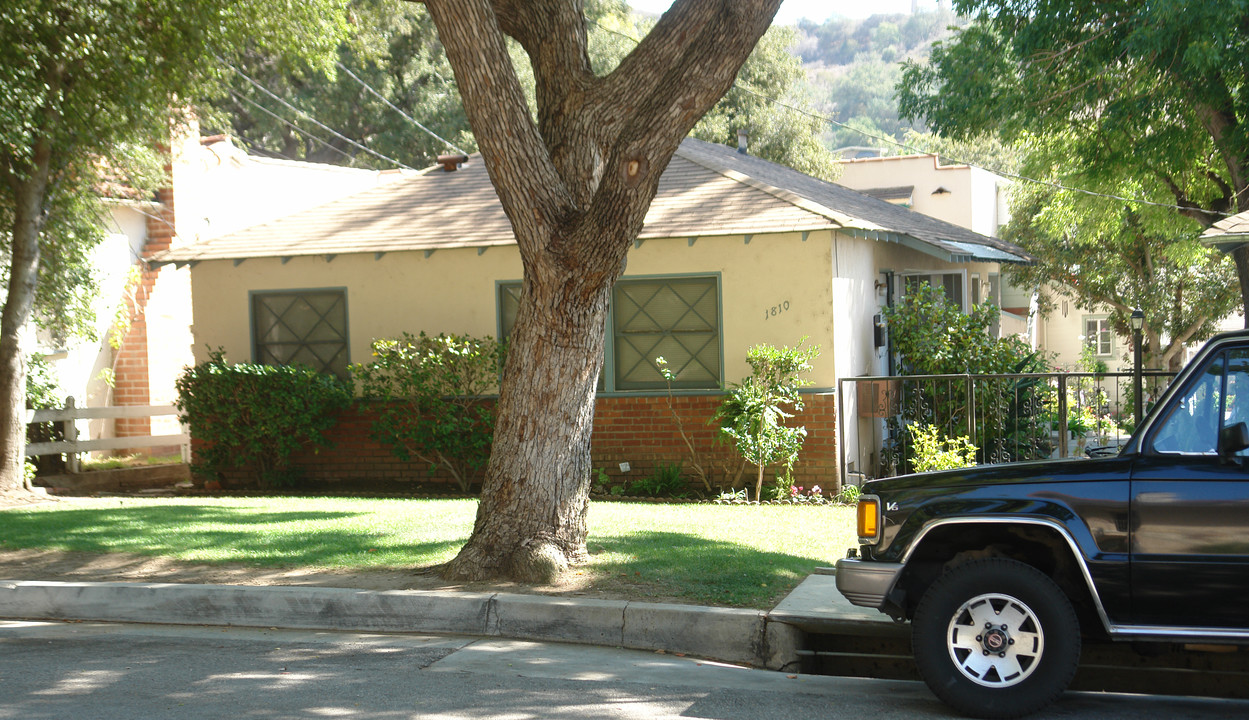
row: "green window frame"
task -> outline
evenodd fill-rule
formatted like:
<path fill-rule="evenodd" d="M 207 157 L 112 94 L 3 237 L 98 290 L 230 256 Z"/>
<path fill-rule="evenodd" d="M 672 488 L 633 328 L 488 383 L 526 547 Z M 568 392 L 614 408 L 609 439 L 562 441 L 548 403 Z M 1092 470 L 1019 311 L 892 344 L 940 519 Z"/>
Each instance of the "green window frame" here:
<path fill-rule="evenodd" d="M 279 366 L 301 364 L 322 372 L 327 372 L 346 378 L 350 363 L 347 301 L 346 288 L 319 288 L 297 290 L 257 291 L 251 292 L 252 354 L 254 363 Z"/>
<path fill-rule="evenodd" d="M 663 357 L 676 378 L 672 384 L 676 390 L 716 390 L 722 388 L 723 368 L 721 286 L 719 273 L 711 275 L 645 276 L 620 278 L 615 285 L 608 319 L 604 368 L 600 377 L 599 390 L 603 392 L 637 392 L 665 390 L 667 385 L 654 362 L 656 357 Z M 497 282 L 499 337 L 506 339 L 512 331 L 520 301 L 521 282 Z"/>

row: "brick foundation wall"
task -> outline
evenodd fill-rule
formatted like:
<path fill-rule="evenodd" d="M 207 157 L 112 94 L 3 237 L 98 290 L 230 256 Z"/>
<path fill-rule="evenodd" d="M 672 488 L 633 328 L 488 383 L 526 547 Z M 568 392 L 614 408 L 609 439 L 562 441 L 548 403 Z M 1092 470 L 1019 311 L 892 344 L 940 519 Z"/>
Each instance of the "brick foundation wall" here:
<path fill-rule="evenodd" d="M 648 476 L 657 466 L 682 463 L 692 490 L 707 492 L 688 464 L 689 454 L 665 397 L 607 397 L 596 400 L 592 453 L 593 466 L 604 470 L 614 483 L 625 484 Z M 342 415 L 332 434 L 335 447 L 301 454 L 294 459 L 309 489 L 334 490 L 416 491 L 455 492 L 457 487 L 451 478 L 432 471 L 426 462 L 403 462 L 370 436 L 372 416 L 367 404 L 359 404 Z M 790 424 L 804 424 L 808 434 L 794 472 L 796 485 L 808 488 L 818 485 L 831 492 L 837 488 L 836 396 L 832 394 L 804 395 L 805 408 Z M 729 485 L 731 479 L 725 472 L 734 473 L 742 464 L 732 447 L 715 445 L 716 428 L 707 423 L 721 402 L 720 396 L 687 396 L 674 398 L 674 408 L 710 477 L 713 492 Z M 741 483 L 754 486 L 754 467 L 748 466 L 741 476 Z M 243 483 L 241 474 L 227 478 L 228 484 Z M 627 474 L 618 467 L 626 461 L 631 466 Z M 766 476 L 769 483 L 774 474 L 770 468 Z"/>

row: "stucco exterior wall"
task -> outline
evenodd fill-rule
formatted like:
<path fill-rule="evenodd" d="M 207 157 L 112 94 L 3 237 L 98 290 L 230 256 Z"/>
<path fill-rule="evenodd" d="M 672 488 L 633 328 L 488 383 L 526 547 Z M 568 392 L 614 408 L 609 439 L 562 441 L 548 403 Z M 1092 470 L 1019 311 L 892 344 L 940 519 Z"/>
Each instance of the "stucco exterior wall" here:
<path fill-rule="evenodd" d="M 866 158 L 843 161 L 839 183 L 856 190 L 903 186 L 914 186 L 910 206 L 912 210 L 967 228 L 987 236 L 999 236 L 999 227 L 1009 221 L 1009 210 L 1003 190 L 1008 181 L 984 169 L 966 165 L 940 165 L 933 154 L 876 158 Z"/>
<path fill-rule="evenodd" d="M 367 361 L 372 340 L 418 331 L 498 336 L 496 281 L 520 281 L 523 271 L 516 247 L 493 247 L 480 254 L 475 248 L 436 251 L 427 258 L 423 252 L 394 252 L 377 259 L 371 254 L 341 255 L 328 262 L 322 257 L 295 257 L 284 263 L 279 259 L 252 259 L 235 266 L 232 261 L 205 261 L 192 268 L 196 362 L 204 360 L 209 348 L 223 347 L 230 361 L 251 361 L 250 292 L 291 289 L 346 288 L 351 362 Z M 816 232 L 803 241 L 800 232 L 753 236 L 748 244 L 742 236 L 697 238 L 691 246 L 686 238 L 645 241 L 630 251 L 625 277 L 719 274 L 721 286 L 721 324 L 725 380 L 738 381 L 747 374 L 746 349 L 760 343 L 794 346 L 804 335 L 823 348 L 810 377 L 818 387 L 833 387 L 835 374 L 833 348 L 832 232 Z"/>

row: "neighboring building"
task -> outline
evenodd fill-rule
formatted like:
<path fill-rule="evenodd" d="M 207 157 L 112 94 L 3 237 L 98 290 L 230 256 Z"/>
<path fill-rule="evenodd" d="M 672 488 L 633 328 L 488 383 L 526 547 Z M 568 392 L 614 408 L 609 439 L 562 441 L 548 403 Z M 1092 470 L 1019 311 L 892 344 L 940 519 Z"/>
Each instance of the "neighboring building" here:
<path fill-rule="evenodd" d="M 667 169 L 615 292 L 596 420 L 593 457 L 612 474 L 626 461 L 634 474 L 687 455 L 667 411 L 666 385 L 652 362 L 661 354 L 677 374 L 677 406 L 700 446 L 715 454 L 706 422 L 718 404 L 722 387 L 747 375 L 746 351 L 755 344 L 794 345 L 803 337 L 823 349 L 810 378 L 815 383 L 802 418 L 810 432 L 797 472 L 804 483 L 831 486 L 837 472 L 836 391 L 838 378 L 886 373 L 888 365 L 876 320 L 882 305 L 922 278 L 941 285 L 964 306 L 983 294 L 1004 263 L 1025 261 L 1025 255 L 1012 245 L 722 146 L 691 139 L 683 143 Z M 513 321 L 523 269 L 510 226 L 479 156 L 454 171 L 432 170 L 231 234 L 204 239 L 158 254 L 158 263 L 191 270 L 196 359 L 220 346 L 231 360 L 279 363 L 299 361 L 339 373 L 352 362 L 368 362 L 372 340 L 418 331 L 507 336 Z M 379 476 L 373 448 L 362 433 L 305 469 L 326 481 Z M 424 466 L 390 464 L 385 472 L 401 480 L 427 479 Z"/>
<path fill-rule="evenodd" d="M 1201 236 L 1201 241 L 1207 245 L 1228 253 L 1249 244 L 1249 212 L 1244 212 L 1224 219 L 1207 229 Z M 1243 307 L 1242 312 L 1228 317 L 1221 324 L 1220 330 L 1227 331 L 1246 328 Z"/>
<path fill-rule="evenodd" d="M 155 254 L 304 209 L 397 178 L 401 174 L 251 157 L 221 136 L 200 138 L 194 127 L 174 137 L 168 171 L 171 183 L 149 200 L 118 199 L 109 201 L 111 232 L 92 255 L 100 290 L 95 306 L 99 343 L 58 343 L 40 332 L 33 340 L 33 349 L 51 362 L 62 390 L 81 407 L 172 404 L 176 398 L 175 381 L 184 367 L 195 362 L 192 350 L 190 272 L 186 269 L 152 266 L 148 261 Z M 87 422 L 79 429 L 84 439 L 178 433 L 177 420 L 167 417 L 149 422 L 146 418 Z M 107 340 L 111 331 L 125 334 L 115 350 Z M 113 329 L 117 317 L 124 319 Z"/>
<path fill-rule="evenodd" d="M 1009 222 L 1008 192 L 1009 180 L 982 168 L 963 164 L 943 165 L 936 154 L 859 158 L 841 161 L 842 174 L 837 182 L 842 185 L 988 236 L 996 237 L 1001 226 Z"/>
<path fill-rule="evenodd" d="M 983 234 L 997 236 L 1001 226 L 1009 222 L 1009 180 L 984 169 L 963 164 L 943 165 L 935 154 L 850 159 L 842 161 L 839 183 L 886 201 L 950 222 Z M 999 337 L 1014 334 L 1026 338 L 1033 347 L 1052 356 L 1057 367 L 1077 371 L 1084 346 L 1091 346 L 1093 358 L 1105 363 L 1110 372 L 1131 372 L 1130 340 L 1117 336 L 1110 328 L 1108 311 L 1085 308 L 1054 287 L 1028 288 L 1012 286 L 1008 272 L 1005 278 L 993 275 L 982 280 L 987 283 L 979 295 L 994 302 L 1002 309 L 1002 322 L 998 330 Z M 1053 310 L 1043 315 L 1038 310 L 1042 293 L 1046 295 Z M 1236 316 L 1225 323 L 1233 328 L 1240 325 Z M 1249 228 L 1249 219 L 1230 230 Z"/>
<path fill-rule="evenodd" d="M 838 183 L 884 201 L 963 227 L 985 236 L 997 237 L 1001 227 L 1009 221 L 1008 190 L 1011 181 L 992 172 L 965 164 L 943 165 L 936 154 L 870 157 L 842 160 Z M 1029 320 L 1031 292 L 1012 287 L 995 271 L 971 279 L 972 304 L 990 300 L 1002 308 L 1002 319 L 997 336 L 1019 335 L 1033 336 Z"/>

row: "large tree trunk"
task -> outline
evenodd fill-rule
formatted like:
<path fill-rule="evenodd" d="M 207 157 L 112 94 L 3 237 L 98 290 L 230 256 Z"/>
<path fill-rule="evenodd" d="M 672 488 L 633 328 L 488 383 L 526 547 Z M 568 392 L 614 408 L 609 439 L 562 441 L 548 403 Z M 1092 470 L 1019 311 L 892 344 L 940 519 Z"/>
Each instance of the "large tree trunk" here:
<path fill-rule="evenodd" d="M 454 577 L 512 577 L 534 582 L 550 582 L 568 564 L 586 560 L 588 491 L 591 469 L 590 440 L 593 424 L 595 390 L 601 366 L 610 286 L 600 282 L 590 285 L 574 270 L 544 282 L 527 281 L 506 363 L 507 382 L 499 400 L 492 458 L 472 537 L 448 571 Z M 586 293 L 588 302 L 573 302 L 570 298 Z"/>
<path fill-rule="evenodd" d="M 1237 270 L 1242 299 L 1242 313 L 1244 316 L 1244 327 L 1249 330 L 1249 246 L 1245 246 L 1237 249 L 1232 254 Z"/>
<path fill-rule="evenodd" d="M 7 295 L 0 318 L 0 493 L 14 493 L 29 489 L 24 473 L 26 433 L 26 365 L 21 342 L 22 333 L 30 317 L 36 290 L 40 252 L 39 240 L 43 222 L 43 207 L 48 185 L 48 170 L 50 162 L 50 148 L 46 141 L 36 144 L 33 171 L 29 177 L 12 179 L 15 193 L 14 224 L 11 234 L 11 259 Z"/>
<path fill-rule="evenodd" d="M 770 23 L 781 0 L 679 0 L 611 75 L 596 78 L 589 66 L 581 0 L 425 0 L 455 73 L 464 105 L 488 171 L 514 231 L 524 266 L 524 288 L 503 379 L 491 459 L 472 537 L 443 573 L 455 579 L 509 578 L 530 582 L 548 581 L 565 566 L 586 559 L 590 445 L 596 384 L 603 357 L 605 319 L 612 289 L 658 187 L 659 178 L 679 144 L 700 117 L 730 88 L 737 72 Z M 539 120 L 534 124 L 507 53 L 503 33 L 515 37 L 533 61 Z"/>

